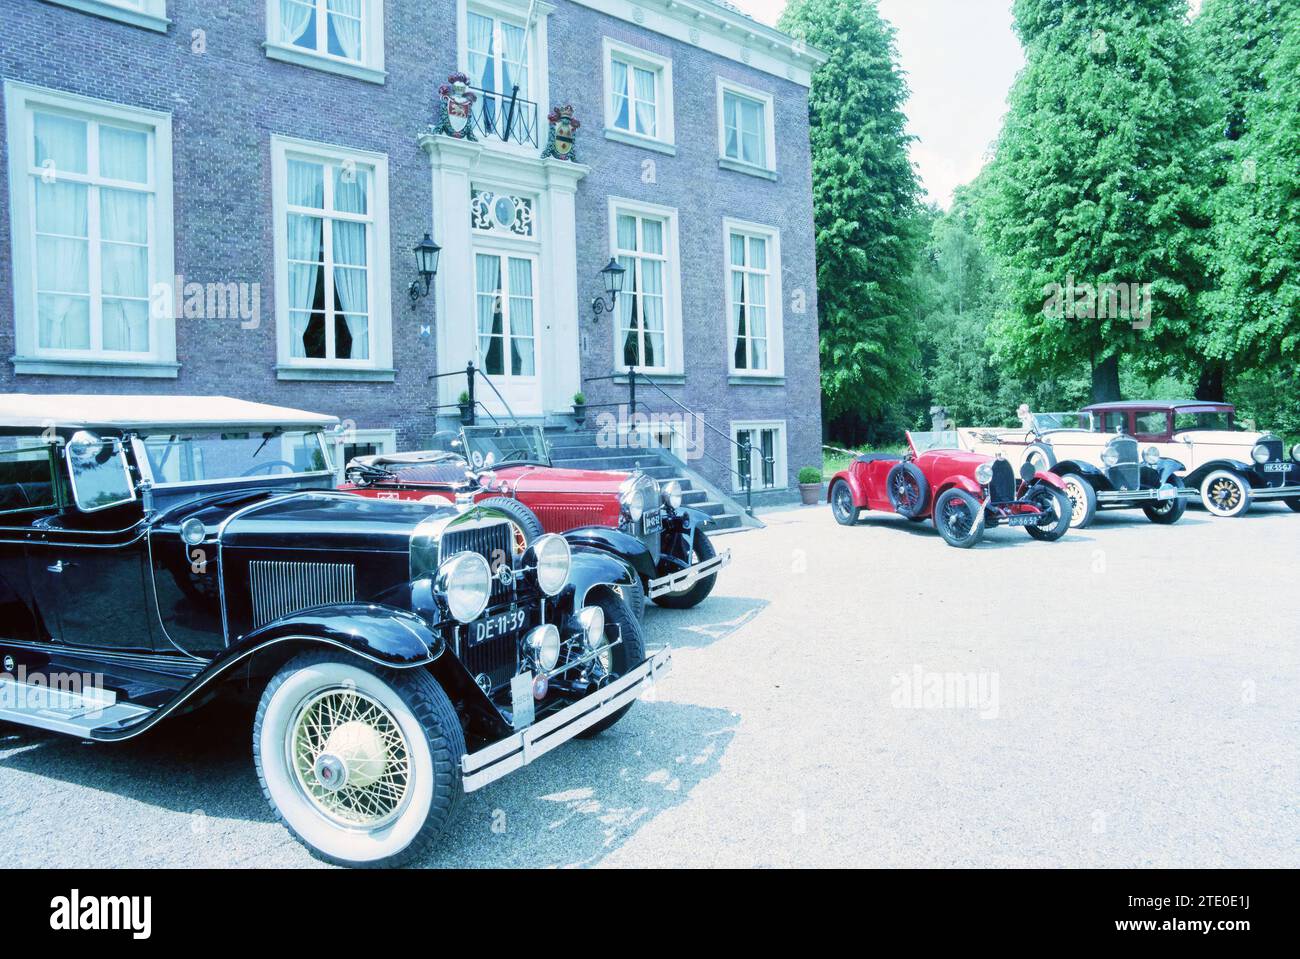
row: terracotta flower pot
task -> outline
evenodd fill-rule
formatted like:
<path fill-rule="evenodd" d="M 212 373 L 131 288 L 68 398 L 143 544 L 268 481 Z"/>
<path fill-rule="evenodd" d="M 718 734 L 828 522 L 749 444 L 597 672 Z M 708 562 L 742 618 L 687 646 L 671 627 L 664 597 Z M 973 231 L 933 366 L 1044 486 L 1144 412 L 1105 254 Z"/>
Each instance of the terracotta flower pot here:
<path fill-rule="evenodd" d="M 822 483 L 800 483 L 799 487 L 803 505 L 815 505 L 820 502 L 821 497 Z"/>

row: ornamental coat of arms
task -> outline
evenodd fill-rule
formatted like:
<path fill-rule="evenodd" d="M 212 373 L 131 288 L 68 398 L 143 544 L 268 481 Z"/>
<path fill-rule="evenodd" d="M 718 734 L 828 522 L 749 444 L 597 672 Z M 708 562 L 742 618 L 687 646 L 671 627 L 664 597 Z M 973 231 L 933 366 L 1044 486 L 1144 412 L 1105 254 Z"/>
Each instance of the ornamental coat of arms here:
<path fill-rule="evenodd" d="M 550 130 L 548 144 L 541 156 L 576 162 L 575 133 L 582 124 L 575 116 L 571 105 L 553 108 L 548 115 Z"/>
<path fill-rule="evenodd" d="M 475 140 L 472 123 L 472 112 L 477 96 L 469 87 L 469 76 L 458 72 L 448 76 L 446 83 L 440 85 L 439 90 L 440 101 L 438 118 L 434 126 L 434 132 L 457 138 L 469 140 Z"/>

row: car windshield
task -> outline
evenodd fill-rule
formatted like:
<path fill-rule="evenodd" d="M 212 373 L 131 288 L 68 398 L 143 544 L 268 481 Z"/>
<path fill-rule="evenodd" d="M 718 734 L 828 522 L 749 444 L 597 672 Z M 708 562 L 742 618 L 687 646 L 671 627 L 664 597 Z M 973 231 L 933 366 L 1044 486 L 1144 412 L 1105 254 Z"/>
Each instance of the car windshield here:
<path fill-rule="evenodd" d="M 917 456 L 929 450 L 955 450 L 961 448 L 959 437 L 956 431 L 942 431 L 938 432 L 907 432 L 908 440 Z"/>
<path fill-rule="evenodd" d="M 1197 412 L 1175 412 L 1174 432 L 1199 430 L 1210 431 L 1236 431 L 1233 410 L 1212 410 Z"/>
<path fill-rule="evenodd" d="M 550 465 L 548 446 L 541 427 L 535 426 L 465 427 L 462 431 L 465 458 L 474 470 L 488 469 L 513 464 L 535 464 Z"/>
<path fill-rule="evenodd" d="M 332 468 L 321 431 L 255 431 L 152 434 L 142 439 L 155 484 L 178 484 L 225 481 L 261 477 L 275 477 L 324 472 Z"/>
<path fill-rule="evenodd" d="M 1094 418 L 1091 413 L 1083 412 L 1052 412 L 1033 414 L 1033 424 L 1036 431 L 1041 433 L 1050 431 L 1067 429 L 1091 431 L 1094 427 Z"/>

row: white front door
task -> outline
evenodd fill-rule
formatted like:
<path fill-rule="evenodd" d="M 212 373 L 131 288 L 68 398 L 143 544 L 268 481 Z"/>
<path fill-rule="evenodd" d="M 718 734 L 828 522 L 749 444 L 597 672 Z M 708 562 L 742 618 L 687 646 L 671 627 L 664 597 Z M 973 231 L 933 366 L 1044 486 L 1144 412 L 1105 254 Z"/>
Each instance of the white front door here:
<path fill-rule="evenodd" d="M 475 252 L 475 292 L 478 353 L 477 366 L 490 380 L 492 384 L 477 384 L 476 399 L 497 415 L 506 412 L 501 399 L 517 415 L 538 415 L 543 412 L 541 379 L 538 367 L 538 335 L 541 328 L 537 311 L 537 257 L 531 254 L 512 251 L 478 248 Z"/>

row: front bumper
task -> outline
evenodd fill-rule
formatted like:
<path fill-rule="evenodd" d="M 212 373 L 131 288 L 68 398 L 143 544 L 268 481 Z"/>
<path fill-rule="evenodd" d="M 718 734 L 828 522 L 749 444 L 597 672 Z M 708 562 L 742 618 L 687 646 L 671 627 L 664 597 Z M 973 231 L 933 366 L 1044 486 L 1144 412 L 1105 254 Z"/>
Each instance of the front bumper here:
<path fill-rule="evenodd" d="M 647 598 L 651 599 L 667 593 L 689 589 L 700 579 L 716 573 L 730 563 L 731 555 L 730 550 L 725 550 L 721 553 L 694 565 L 648 581 Z"/>
<path fill-rule="evenodd" d="M 1286 499 L 1300 497 L 1300 485 L 1293 485 L 1277 487 L 1254 487 L 1251 491 L 1252 499 L 1256 501 L 1279 499 Z"/>
<path fill-rule="evenodd" d="M 1098 504 L 1130 504 L 1165 501 L 1178 498 L 1195 499 L 1199 497 L 1199 491 L 1189 488 L 1178 489 L 1171 484 L 1165 484 L 1161 487 L 1127 491 L 1109 490 L 1096 490 L 1096 497 Z"/>
<path fill-rule="evenodd" d="M 475 791 L 530 763 L 639 697 L 671 670 L 671 649 L 665 646 L 632 671 L 580 700 L 493 744 L 461 757 L 463 788 L 466 793 Z"/>

